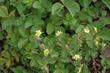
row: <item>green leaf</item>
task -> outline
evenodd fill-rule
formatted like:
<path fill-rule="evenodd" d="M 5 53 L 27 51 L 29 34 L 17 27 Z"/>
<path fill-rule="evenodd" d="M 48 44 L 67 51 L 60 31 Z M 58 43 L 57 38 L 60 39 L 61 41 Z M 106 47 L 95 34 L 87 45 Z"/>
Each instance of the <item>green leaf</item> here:
<path fill-rule="evenodd" d="M 26 7 L 21 3 L 17 3 L 19 4 L 16 6 L 18 11 L 21 16 L 23 16 L 24 15 L 24 11 Z"/>
<path fill-rule="evenodd" d="M 99 36 L 104 40 L 110 41 L 110 30 L 106 29 L 102 30 L 100 33 L 99 31 Z"/>
<path fill-rule="evenodd" d="M 28 41 L 28 39 L 20 39 L 18 43 L 18 48 L 20 48 L 20 49 L 24 47 L 22 46 L 26 46 L 25 45 Z"/>
<path fill-rule="evenodd" d="M 0 2 L 4 2 L 6 0 L 0 0 Z"/>
<path fill-rule="evenodd" d="M 12 68 L 12 71 L 15 73 L 27 73 L 27 72 L 22 66 L 18 66 L 14 68 Z"/>
<path fill-rule="evenodd" d="M 51 11 L 52 4 L 51 1 L 47 0 L 39 0 L 41 4 L 41 6 L 47 10 L 47 11 Z"/>
<path fill-rule="evenodd" d="M 2 33 L 0 28 L 0 40 L 2 40 L 4 36 L 3 35 L 3 31 Z"/>
<path fill-rule="evenodd" d="M 41 5 L 39 1 L 35 1 L 33 4 L 33 8 L 40 9 L 41 7 Z"/>
<path fill-rule="evenodd" d="M 76 33 L 82 32 L 84 27 L 83 25 L 79 25 L 77 29 L 76 28 Z"/>
<path fill-rule="evenodd" d="M 23 3 L 28 7 L 30 7 L 32 5 L 34 0 L 22 0 Z"/>
<path fill-rule="evenodd" d="M 7 17 L 8 15 L 8 10 L 6 6 L 0 6 L 0 17 Z"/>
<path fill-rule="evenodd" d="M 11 34 L 7 37 L 11 37 L 9 44 L 12 46 L 13 44 L 14 47 L 18 45 L 16 45 L 18 42 L 18 36 L 15 35 L 17 34 Z"/>
<path fill-rule="evenodd" d="M 102 0 L 102 1 L 110 10 L 110 0 Z"/>
<path fill-rule="evenodd" d="M 78 27 L 80 25 L 76 22 L 78 21 L 68 13 L 67 15 L 66 13 L 66 16 L 63 20 L 64 25 L 68 27 L 69 25 L 70 27 L 70 29 L 74 29 Z"/>
<path fill-rule="evenodd" d="M 64 63 L 57 63 L 59 64 L 55 65 L 55 68 L 53 73 L 68 73 L 67 69 L 64 67 Z"/>
<path fill-rule="evenodd" d="M 40 66 L 38 65 L 42 65 L 43 62 L 40 56 L 38 55 L 34 55 L 29 58 L 31 58 L 30 65 L 30 66 L 35 67 Z"/>
<path fill-rule="evenodd" d="M 78 51 L 78 45 L 79 43 L 78 43 L 79 41 L 76 39 L 77 38 L 77 35 L 73 35 L 72 40 L 70 46 L 75 49 L 73 51 Z M 72 51 L 71 52 L 72 52 Z M 73 53 L 72 53 L 73 54 Z"/>
<path fill-rule="evenodd" d="M 0 57 L 0 65 L 1 65 L 5 64 L 6 60 L 6 59 Z"/>
<path fill-rule="evenodd" d="M 25 23 L 25 28 L 28 28 L 32 26 L 33 25 L 34 25 L 31 19 L 28 19 Z"/>
<path fill-rule="evenodd" d="M 72 17 L 73 16 L 74 16 L 76 12 L 79 12 L 80 11 L 80 7 L 78 3 L 73 0 L 61 0 L 61 1 L 64 5 L 69 11 Z"/>
<path fill-rule="evenodd" d="M 56 14 L 62 10 L 63 6 L 61 3 L 57 2 L 58 3 L 53 4 L 52 9 L 51 13 L 52 11 L 52 15 Z"/>
<path fill-rule="evenodd" d="M 93 48 L 94 48 L 95 44 L 94 46 L 94 41 L 92 40 L 86 40 L 86 42 L 88 46 L 88 47 Z"/>
<path fill-rule="evenodd" d="M 49 23 L 48 23 L 46 28 L 46 32 L 49 34 L 52 34 L 54 32 L 54 28 L 55 29 L 53 24 Z"/>
<path fill-rule="evenodd" d="M 93 0 L 81 0 L 80 2 L 83 7 L 86 8 L 89 6 L 92 1 Z"/>
<path fill-rule="evenodd" d="M 93 22 L 94 26 L 100 29 L 101 28 L 103 28 L 106 24 L 110 24 L 110 18 L 108 17 L 104 18 L 101 18 L 100 20 Z M 96 24 L 97 24 L 97 25 L 96 26 Z"/>
<path fill-rule="evenodd" d="M 52 23 L 53 24 L 57 26 L 62 24 L 62 18 L 56 15 L 52 15 L 50 19 L 51 19 Z"/>
<path fill-rule="evenodd" d="M 60 31 L 65 32 L 65 31 L 64 27 L 60 26 L 56 26 L 55 28 L 55 32 Z"/>
<path fill-rule="evenodd" d="M 28 36 L 26 34 L 26 29 L 25 31 L 24 27 L 19 27 L 18 30 L 20 36 L 24 37 Z"/>
<path fill-rule="evenodd" d="M 37 59 L 35 58 L 33 59 L 31 59 L 30 64 L 31 67 L 33 67 L 37 66 Z"/>
<path fill-rule="evenodd" d="M 55 37 L 54 35 L 50 35 L 46 37 L 45 36 L 44 42 L 46 45 L 46 46 L 50 48 L 50 49 L 55 47 L 55 42 L 56 44 Z"/>
<path fill-rule="evenodd" d="M 61 73 L 63 72 L 59 69 L 56 69 L 56 71 L 55 69 L 53 73 Z"/>
<path fill-rule="evenodd" d="M 13 10 L 9 13 L 9 17 L 14 17 L 15 15 L 15 10 Z"/>
<path fill-rule="evenodd" d="M 107 11 L 105 10 L 103 10 L 101 14 L 102 14 L 102 17 L 105 17 L 107 15 Z"/>

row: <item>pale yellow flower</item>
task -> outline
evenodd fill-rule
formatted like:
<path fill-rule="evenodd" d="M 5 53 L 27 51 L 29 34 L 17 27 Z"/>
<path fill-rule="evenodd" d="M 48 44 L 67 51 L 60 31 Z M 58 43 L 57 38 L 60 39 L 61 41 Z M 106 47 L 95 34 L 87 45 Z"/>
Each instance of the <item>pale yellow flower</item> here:
<path fill-rule="evenodd" d="M 91 32 L 90 31 L 90 30 L 87 26 L 85 29 L 84 27 L 84 32 L 87 33 Z"/>
<path fill-rule="evenodd" d="M 83 64 L 80 64 L 79 69 L 78 67 L 78 72 L 76 73 L 81 73 L 81 69 L 82 71 Z"/>
<path fill-rule="evenodd" d="M 44 44 L 40 44 L 40 47 L 44 49 L 45 49 L 45 45 Z"/>
<path fill-rule="evenodd" d="M 44 51 L 44 56 L 48 56 L 49 52 L 48 48 L 47 50 L 46 48 Z"/>
<path fill-rule="evenodd" d="M 35 36 L 38 37 L 40 37 L 41 33 L 42 34 L 41 30 L 36 30 Z"/>
<path fill-rule="evenodd" d="M 96 40 L 98 40 L 99 42 L 100 38 L 99 36 L 98 36 L 96 36 Z"/>
<path fill-rule="evenodd" d="M 65 45 L 65 48 L 68 49 L 69 49 L 69 45 Z"/>
<path fill-rule="evenodd" d="M 81 58 L 81 56 L 77 54 L 72 57 L 74 60 L 80 60 Z"/>
<path fill-rule="evenodd" d="M 97 32 L 97 28 L 95 27 L 93 27 L 95 32 Z"/>
<path fill-rule="evenodd" d="M 96 40 L 95 45 L 98 46 L 99 45 L 99 41 Z"/>
<path fill-rule="evenodd" d="M 102 43 L 102 44 L 103 49 L 106 45 L 105 43 Z"/>
<path fill-rule="evenodd" d="M 98 35 L 95 40 L 95 45 L 98 46 L 99 45 L 100 37 Z"/>
<path fill-rule="evenodd" d="M 63 32 L 61 31 L 57 31 L 56 34 L 57 37 L 61 35 Z"/>

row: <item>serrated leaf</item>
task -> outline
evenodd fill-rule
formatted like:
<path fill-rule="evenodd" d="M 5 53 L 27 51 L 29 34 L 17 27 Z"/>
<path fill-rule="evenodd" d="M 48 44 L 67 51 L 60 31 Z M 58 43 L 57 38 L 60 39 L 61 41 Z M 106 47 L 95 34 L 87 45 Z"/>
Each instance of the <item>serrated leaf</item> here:
<path fill-rule="evenodd" d="M 86 42 L 88 46 L 88 47 L 93 48 L 94 48 L 94 44 L 93 40 L 86 40 Z"/>
<path fill-rule="evenodd" d="M 110 41 L 110 30 L 106 29 L 102 30 L 99 34 L 100 37 L 104 40 Z"/>
<path fill-rule="evenodd" d="M 39 66 L 37 65 L 42 65 L 43 62 L 40 56 L 36 55 L 34 55 L 29 58 L 31 58 L 30 65 L 30 66 L 35 67 Z"/>
<path fill-rule="evenodd" d="M 92 1 L 93 0 L 81 0 L 80 2 L 83 7 L 86 8 L 89 6 Z"/>
<path fill-rule="evenodd" d="M 47 10 L 47 11 L 51 11 L 52 4 L 51 1 L 47 0 L 40 0 L 41 6 Z M 47 6 L 47 4 L 48 4 L 48 5 Z"/>
<path fill-rule="evenodd" d="M 33 67 L 37 66 L 37 59 L 35 58 L 30 61 L 30 66 Z"/>
<path fill-rule="evenodd" d="M 25 27 L 19 27 L 18 30 L 20 36 L 25 37 L 27 36 L 26 31 L 24 28 Z"/>
<path fill-rule="evenodd" d="M 82 32 L 82 31 L 84 27 L 83 25 L 79 25 L 77 29 L 76 28 L 76 33 Z"/>
<path fill-rule="evenodd" d="M 32 5 L 34 0 L 22 0 L 23 3 L 28 7 L 30 7 Z"/>
<path fill-rule="evenodd" d="M 25 15 L 24 14 L 24 11 L 26 7 L 22 4 L 20 3 L 16 6 L 18 11 L 21 16 Z"/>
<path fill-rule="evenodd" d="M 14 68 L 12 68 L 12 71 L 15 73 L 27 73 L 27 72 L 22 66 L 18 66 Z"/>
<path fill-rule="evenodd" d="M 110 24 L 110 18 L 108 17 L 104 18 L 103 18 L 97 21 L 93 22 L 94 26 L 95 26 L 100 29 L 101 28 L 103 28 L 106 24 Z M 96 26 L 96 24 L 97 24 L 97 25 Z"/>
<path fill-rule="evenodd" d="M 49 23 L 50 24 L 47 24 L 46 30 L 47 34 L 51 34 L 55 31 L 53 30 L 55 29 L 53 24 Z"/>
<path fill-rule="evenodd" d="M 41 5 L 39 1 L 35 1 L 33 4 L 33 8 L 37 8 L 40 9 L 41 7 Z"/>
<path fill-rule="evenodd" d="M 63 6 L 62 4 L 57 2 L 58 3 L 53 4 L 52 9 L 51 13 L 52 11 L 52 15 L 56 14 L 62 10 Z"/>
<path fill-rule="evenodd" d="M 79 12 L 80 11 L 80 7 L 78 3 L 73 0 L 61 0 L 61 1 L 64 5 L 69 11 L 72 17 L 73 16 L 74 16 L 76 12 Z"/>
<path fill-rule="evenodd" d="M 6 6 L 0 6 L 0 17 L 7 17 L 8 15 L 8 10 Z"/>
<path fill-rule="evenodd" d="M 30 19 L 26 21 L 25 24 L 25 29 L 26 29 L 32 26 L 33 25 L 34 25 L 31 20 L 32 19 Z"/>
<path fill-rule="evenodd" d="M 102 0 L 102 1 L 110 10 L 110 0 Z"/>
<path fill-rule="evenodd" d="M 28 41 L 28 39 L 20 39 L 18 43 L 18 48 L 21 48 L 19 49 L 23 48 L 23 47 Z"/>
<path fill-rule="evenodd" d="M 47 46 L 50 48 L 54 48 L 55 46 L 55 42 L 56 44 L 55 40 L 55 36 L 51 35 L 50 35 L 46 37 L 45 36 L 44 42 L 46 45 Z"/>
<path fill-rule="evenodd" d="M 12 10 L 9 14 L 10 17 L 15 16 L 15 10 Z"/>

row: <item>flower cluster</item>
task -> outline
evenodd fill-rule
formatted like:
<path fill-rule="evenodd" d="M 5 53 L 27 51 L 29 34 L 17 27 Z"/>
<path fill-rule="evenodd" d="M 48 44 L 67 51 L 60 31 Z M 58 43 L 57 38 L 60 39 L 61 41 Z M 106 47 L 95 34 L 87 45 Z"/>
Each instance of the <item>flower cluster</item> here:
<path fill-rule="evenodd" d="M 74 60 L 80 60 L 81 58 L 81 56 L 79 54 L 75 54 L 72 58 Z"/>

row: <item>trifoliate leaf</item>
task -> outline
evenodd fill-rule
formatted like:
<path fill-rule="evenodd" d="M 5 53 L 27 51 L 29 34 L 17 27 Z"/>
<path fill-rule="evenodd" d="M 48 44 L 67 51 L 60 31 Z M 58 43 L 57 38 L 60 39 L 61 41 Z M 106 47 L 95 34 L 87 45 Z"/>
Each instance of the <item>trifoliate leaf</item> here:
<path fill-rule="evenodd" d="M 76 12 L 79 12 L 80 11 L 80 7 L 78 3 L 73 0 L 61 0 L 61 1 L 68 10 L 70 12 L 71 16 L 74 16 Z"/>

